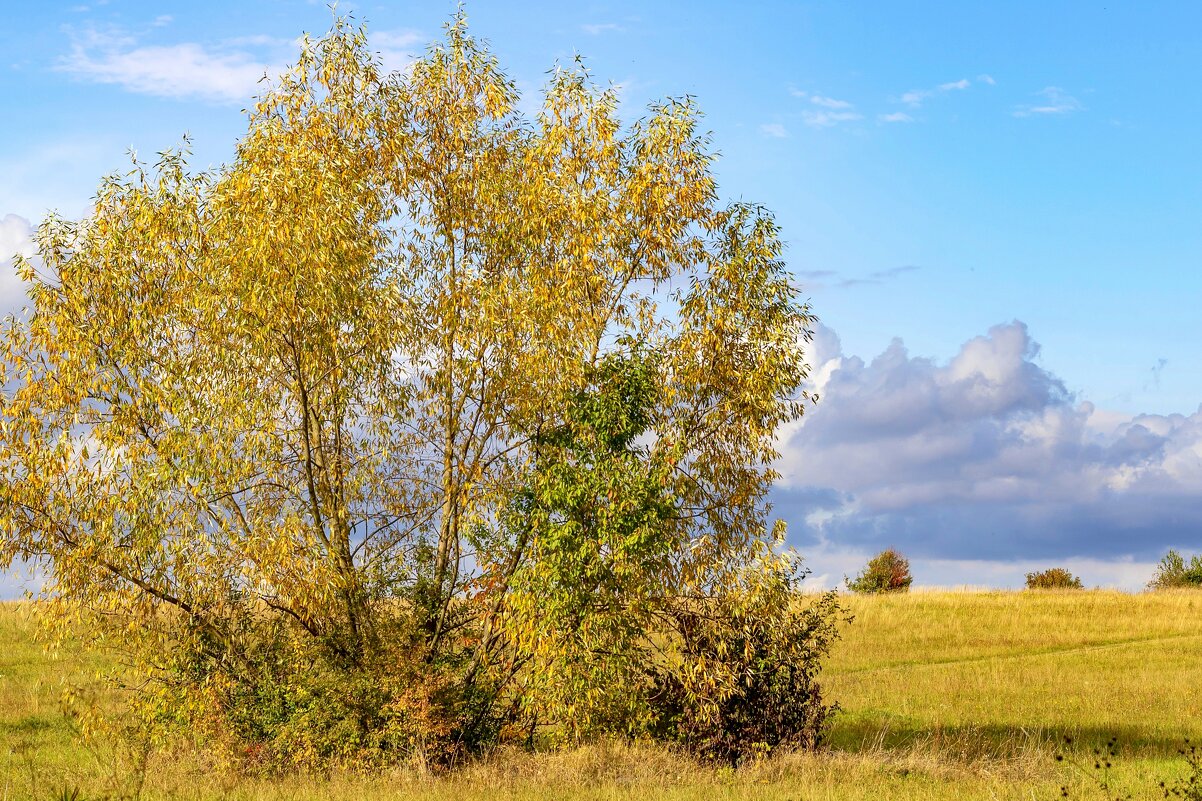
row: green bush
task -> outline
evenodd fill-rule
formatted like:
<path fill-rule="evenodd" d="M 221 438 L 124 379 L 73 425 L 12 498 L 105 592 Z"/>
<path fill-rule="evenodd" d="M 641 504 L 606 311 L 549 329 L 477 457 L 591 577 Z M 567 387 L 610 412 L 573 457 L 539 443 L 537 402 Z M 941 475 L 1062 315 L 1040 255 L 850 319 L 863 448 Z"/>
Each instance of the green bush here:
<path fill-rule="evenodd" d="M 1192 587 L 1202 587 L 1202 554 L 1193 555 L 1188 561 L 1180 554 L 1171 548 L 1166 555 L 1161 559 L 1154 577 L 1147 587 L 1151 589 L 1162 589 Z"/>
<path fill-rule="evenodd" d="M 887 549 L 870 560 L 863 571 L 853 580 L 847 580 L 847 586 L 854 592 L 866 594 L 908 591 L 913 580 L 907 559 L 894 549 Z"/>
<path fill-rule="evenodd" d="M 1046 570 L 1026 574 L 1026 589 L 1083 589 L 1082 580 L 1064 568 L 1051 568 Z"/>

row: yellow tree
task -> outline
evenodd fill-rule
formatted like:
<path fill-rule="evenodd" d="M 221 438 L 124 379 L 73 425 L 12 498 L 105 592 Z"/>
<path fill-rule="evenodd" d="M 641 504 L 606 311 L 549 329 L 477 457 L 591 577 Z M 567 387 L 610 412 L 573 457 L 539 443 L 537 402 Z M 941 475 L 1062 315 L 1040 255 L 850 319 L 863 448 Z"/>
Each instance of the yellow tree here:
<path fill-rule="evenodd" d="M 554 71 L 535 119 L 519 114 L 515 89 L 460 16 L 406 74 L 381 75 L 362 33 L 340 21 L 324 39 L 304 42 L 298 64 L 256 104 L 233 161 L 209 174 L 189 174 L 180 152 L 102 183 L 92 215 L 77 224 L 50 217 L 38 231 L 40 262 L 23 264 L 33 311 L 5 328 L 0 510 L 4 559 L 33 559 L 50 569 L 45 593 L 65 618 L 87 612 L 135 648 L 152 683 L 142 710 L 206 726 L 224 742 L 287 762 L 389 757 L 419 749 L 444 756 L 495 740 L 504 724 L 536 719 L 572 730 L 666 730 L 665 689 L 699 721 L 737 694 L 745 676 L 696 644 L 697 620 L 732 620 L 752 608 L 785 614 L 788 583 L 765 505 L 778 426 L 801 415 L 809 314 L 789 283 L 772 218 L 758 207 L 718 204 L 707 143 L 691 101 L 665 101 L 627 128 L 618 120 L 616 92 L 596 86 L 580 63 Z M 796 647 L 821 652 L 828 631 L 817 624 L 788 633 Z"/>

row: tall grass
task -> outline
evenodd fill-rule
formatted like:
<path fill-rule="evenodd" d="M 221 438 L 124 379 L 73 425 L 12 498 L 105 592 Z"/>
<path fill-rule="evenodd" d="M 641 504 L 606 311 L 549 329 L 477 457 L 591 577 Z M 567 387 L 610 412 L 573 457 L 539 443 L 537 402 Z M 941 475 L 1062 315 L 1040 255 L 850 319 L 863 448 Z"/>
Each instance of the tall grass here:
<path fill-rule="evenodd" d="M 555 755 L 500 751 L 452 776 L 432 776 L 416 766 L 402 766 L 378 776 L 295 776 L 266 779 L 213 774 L 195 750 L 154 754 L 140 778 L 115 743 L 83 743 L 59 707 L 62 691 L 73 686 L 96 695 L 104 705 L 118 705 L 121 695 L 99 683 L 96 674 L 112 665 L 101 655 L 71 644 L 49 654 L 36 637 L 36 608 L 27 604 L 0 605 L 0 798 L 51 798 L 63 788 L 80 789 L 80 799 L 119 797 L 145 779 L 141 798 L 220 799 L 495 799 L 831 799 L 1019 799 L 1059 797 L 1062 784 L 1076 797 L 1091 798 L 1089 781 L 1053 759 L 1068 734 L 1081 757 L 1116 734 L 1122 748 L 1112 779 L 1136 797 L 1161 798 L 1157 781 L 1172 781 L 1182 773 L 1177 751 L 1184 736 L 1202 739 L 1202 591 L 1161 592 L 1132 595 L 1105 591 L 1039 592 L 916 592 L 906 595 L 846 598 L 856 618 L 833 653 L 822 678 L 830 696 L 843 707 L 832 731 L 830 751 L 781 757 L 734 772 L 704 767 L 662 748 L 641 744 L 599 743 Z"/>

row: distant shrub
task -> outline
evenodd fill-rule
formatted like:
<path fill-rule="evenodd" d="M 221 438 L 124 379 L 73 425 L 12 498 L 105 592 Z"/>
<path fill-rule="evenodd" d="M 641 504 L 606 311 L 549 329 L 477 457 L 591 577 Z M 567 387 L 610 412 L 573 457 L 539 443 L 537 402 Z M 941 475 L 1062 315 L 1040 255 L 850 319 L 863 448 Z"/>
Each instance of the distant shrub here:
<path fill-rule="evenodd" d="M 1026 574 L 1026 589 L 1082 589 L 1083 585 L 1081 579 L 1065 569 L 1059 567 Z"/>
<path fill-rule="evenodd" d="M 849 589 L 855 592 L 866 594 L 908 591 L 913 580 L 907 559 L 894 549 L 887 549 L 871 559 L 858 577 L 847 582 Z"/>
<path fill-rule="evenodd" d="M 1151 589 L 1162 589 L 1188 587 L 1202 587 L 1202 554 L 1193 555 L 1188 561 L 1180 553 L 1170 549 L 1166 555 L 1161 559 L 1154 577 L 1147 587 Z"/>

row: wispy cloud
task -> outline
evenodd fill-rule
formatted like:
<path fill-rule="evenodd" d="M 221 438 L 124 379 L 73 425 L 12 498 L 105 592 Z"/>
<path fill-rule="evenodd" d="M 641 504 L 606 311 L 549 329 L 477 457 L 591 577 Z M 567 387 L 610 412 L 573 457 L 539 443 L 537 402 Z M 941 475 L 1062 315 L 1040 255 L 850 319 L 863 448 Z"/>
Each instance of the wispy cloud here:
<path fill-rule="evenodd" d="M 913 119 L 910 115 L 903 112 L 894 112 L 892 113 L 880 114 L 877 118 L 879 122 L 888 123 L 906 123 L 913 122 Z"/>
<path fill-rule="evenodd" d="M 1042 98 L 1042 102 L 1017 106 L 1012 115 L 1018 117 L 1057 115 L 1065 115 L 1085 109 L 1083 105 L 1077 99 L 1058 87 L 1050 86 L 1034 94 Z"/>
<path fill-rule="evenodd" d="M 802 112 L 802 118 L 807 126 L 819 128 L 833 127 L 843 122 L 856 121 L 862 119 L 862 115 L 856 112 L 822 111 L 807 110 Z"/>
<path fill-rule="evenodd" d="M 862 114 L 854 110 L 856 105 L 849 101 L 812 93 L 794 88 L 790 88 L 789 92 L 794 97 L 805 100 L 815 108 L 806 109 L 801 112 L 802 121 L 809 127 L 822 128 L 832 127 L 841 123 L 859 120 L 863 118 Z"/>
<path fill-rule="evenodd" d="M 171 45 L 142 45 L 131 35 L 115 30 L 102 31 L 93 29 L 74 36 L 71 52 L 59 62 L 58 69 L 96 83 L 117 85 L 131 92 L 169 98 L 197 98 L 216 103 L 244 102 L 257 93 L 257 87 L 266 75 L 281 72 L 282 66 L 272 66 L 239 49 L 211 49 L 197 43 L 182 43 Z"/>
<path fill-rule="evenodd" d="M 773 138 L 788 138 L 788 133 L 785 127 L 779 123 L 766 123 L 759 126 L 760 134 Z"/>
<path fill-rule="evenodd" d="M 962 78 L 958 80 L 942 83 L 930 89 L 915 89 L 905 92 L 898 98 L 898 102 L 917 108 L 932 97 L 949 92 L 966 90 L 972 86 L 972 81 L 966 78 Z M 994 85 L 994 81 L 988 74 L 977 77 L 977 82 Z"/>
<path fill-rule="evenodd" d="M 872 272 L 864 276 L 856 277 L 842 277 L 837 271 L 829 270 L 799 271 L 795 275 L 801 279 L 807 288 L 815 291 L 831 288 L 841 289 L 869 285 L 880 285 L 911 272 L 918 271 L 921 267 L 914 265 L 904 265 Z"/>
<path fill-rule="evenodd" d="M 621 32 L 625 28 L 619 24 L 610 22 L 611 23 L 600 23 L 584 24 L 580 26 L 584 32 L 594 36 L 609 32 Z"/>
<path fill-rule="evenodd" d="M 818 95 L 814 95 L 810 97 L 810 102 L 823 108 L 836 110 L 853 108 L 853 103 L 846 101 Z"/>
<path fill-rule="evenodd" d="M 57 69 L 95 83 L 117 85 L 130 92 L 174 99 L 195 98 L 218 104 L 243 103 L 258 94 L 263 78 L 272 78 L 286 69 L 284 59 L 295 52 L 293 42 L 264 36 L 245 36 L 211 45 L 192 42 L 169 44 L 144 44 L 137 36 L 118 28 L 73 30 L 71 51 L 58 61 Z M 413 58 L 413 49 L 423 38 L 414 31 L 376 31 L 370 38 L 370 44 L 387 70 L 404 69 Z M 171 21 L 161 16 L 152 23 L 152 27 L 161 27 Z"/>

